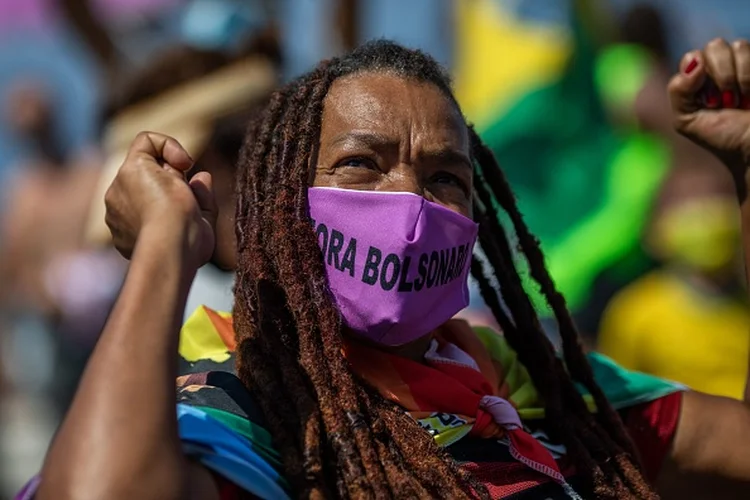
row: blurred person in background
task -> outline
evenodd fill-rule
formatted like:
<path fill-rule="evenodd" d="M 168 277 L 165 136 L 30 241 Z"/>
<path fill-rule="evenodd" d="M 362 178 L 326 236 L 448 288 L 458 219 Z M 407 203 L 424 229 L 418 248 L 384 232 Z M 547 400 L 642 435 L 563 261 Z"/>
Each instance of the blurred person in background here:
<path fill-rule="evenodd" d="M 380 40 L 327 62 L 274 93 L 261 120 L 248 134 L 241 161 L 237 200 L 238 283 L 233 317 L 205 309 L 199 320 L 213 336 L 192 337 L 189 324 L 178 334 L 189 286 L 197 268 L 212 257 L 217 216 L 209 175 L 202 172 L 186 182 L 184 172 L 194 163 L 175 139 L 156 133 L 141 133 L 133 143 L 108 195 L 108 219 L 118 249 L 132 258 L 129 275 L 80 387 L 79 393 L 47 457 L 41 477 L 31 483 L 20 498 L 542 498 L 657 499 L 657 492 L 666 498 L 745 498 L 750 483 L 750 410 L 743 403 L 683 389 L 668 382 L 628 371 L 595 354 L 585 356 L 564 300 L 544 265 L 540 248 L 522 219 L 503 172 L 486 146 L 466 124 L 445 75 L 430 57 Z M 748 110 L 706 109 L 695 101 L 709 74 L 727 92 L 750 76 L 750 43 L 718 40 L 685 56 L 670 86 L 676 127 L 720 156 L 737 181 L 746 239 L 748 218 Z M 382 270 L 405 262 L 414 239 L 427 256 L 432 249 L 468 241 L 469 249 L 478 235 L 484 256 L 472 263 L 465 251 L 438 288 L 426 270 L 412 282 L 395 270 L 360 283 L 347 268 L 363 266 L 366 256 L 343 248 L 369 243 L 371 256 L 388 251 Z M 563 341 L 561 360 L 541 329 L 499 218 L 501 207 L 516 232 L 533 277 L 554 311 Z M 449 319 L 466 303 L 469 266 L 505 336 Z M 183 359 L 213 363 L 213 372 L 186 372 L 174 390 L 178 350 Z"/>
<path fill-rule="evenodd" d="M 273 31 L 267 31 L 252 38 L 241 50 L 239 55 L 187 46 L 179 46 L 164 50 L 131 76 L 113 97 L 106 113 L 107 121 L 104 144 L 108 157 L 90 206 L 86 239 L 92 245 L 111 246 L 111 236 L 104 222 L 104 195 L 124 157 L 127 145 L 142 128 L 178 137 L 195 160 L 196 165 L 189 175 L 204 171 L 212 174 L 220 216 L 217 223 L 218 245 L 210 262 L 198 271 L 185 312 L 185 320 L 200 304 L 221 310 L 231 310 L 233 300 L 232 287 L 234 280 L 234 177 L 235 167 L 247 126 L 257 114 L 259 108 L 276 83 L 280 64 L 278 43 Z"/>
<path fill-rule="evenodd" d="M 15 475 L 15 481 L 42 457 L 53 428 L 62 417 L 74 392 L 77 380 L 119 288 L 124 260 L 114 252 L 90 251 L 84 247 L 82 237 L 88 214 L 89 201 L 97 179 L 96 157 L 82 157 L 65 153 L 61 138 L 55 132 L 55 89 L 49 82 L 23 78 L 5 95 L 7 115 L 3 117 L 18 143 L 23 144 L 27 155 L 3 186 L 6 196 L 0 218 L 0 371 L 7 383 L 1 407 L 0 460 L 4 474 Z"/>
<path fill-rule="evenodd" d="M 10 112 L 7 118 L 20 141 L 28 143 L 32 152 L 9 187 L 10 198 L 3 214 L 0 276 L 5 285 L 0 292 L 0 302 L 11 310 L 32 309 L 47 317 L 66 321 L 63 317 L 78 306 L 77 301 L 82 298 L 71 298 L 87 287 L 79 287 L 76 281 L 90 279 L 79 273 L 88 267 L 98 279 L 106 281 L 93 261 L 78 264 L 74 256 L 87 254 L 82 248 L 82 237 L 88 214 L 88 205 L 99 171 L 93 167 L 94 159 L 83 161 L 65 157 L 52 130 L 52 110 L 44 83 L 31 81 L 21 83 L 7 96 Z M 99 322 L 93 326 L 94 332 L 102 326 Z M 98 303 L 94 309 L 101 310 Z"/>
<path fill-rule="evenodd" d="M 648 222 L 649 213 L 660 186 L 673 164 L 671 143 L 651 127 L 645 114 L 653 111 L 652 102 L 644 106 L 643 96 L 648 95 L 650 100 L 658 99 L 658 113 L 662 116 L 671 117 L 667 96 L 664 90 L 671 76 L 674 64 L 669 55 L 667 26 L 662 13 L 655 6 L 637 3 L 627 9 L 617 21 L 618 34 L 617 39 L 599 50 L 594 68 L 594 77 L 608 120 L 620 140 L 626 140 L 626 146 L 618 160 L 606 167 L 611 175 L 600 188 L 610 200 L 608 228 L 612 233 L 596 242 L 597 235 L 602 235 L 603 226 L 589 233 L 592 238 L 591 245 L 598 246 L 613 252 L 595 276 L 585 302 L 576 313 L 576 321 L 584 332 L 588 346 L 592 348 L 596 345 L 602 315 L 611 298 L 621 289 L 652 269 L 655 264 L 652 257 L 642 249 L 641 236 Z M 670 138 L 679 136 L 674 132 L 671 123 L 665 123 Z M 586 261 L 586 256 L 579 253 L 574 259 Z M 692 144 L 688 140 L 680 138 L 685 143 Z"/>
<path fill-rule="evenodd" d="M 730 179 L 714 163 L 675 169 L 667 180 L 657 201 L 646 239 L 646 248 L 663 265 L 620 291 L 605 311 L 600 331 L 599 350 L 625 367 L 684 383 L 693 389 L 712 394 L 742 399 L 748 371 L 748 355 L 750 343 L 750 314 L 742 281 L 741 246 L 735 189 Z"/>
<path fill-rule="evenodd" d="M 0 367 L 18 401 L 27 401 L 40 391 L 39 402 L 51 408 L 35 411 L 48 416 L 44 432 L 36 430 L 39 445 L 46 448 L 50 433 L 68 407 L 88 357 L 96 341 L 124 276 L 126 263 L 114 250 L 103 218 L 104 192 L 122 159 L 118 144 L 127 144 L 143 126 L 155 130 L 165 129 L 184 140 L 198 160 L 194 173 L 205 169 L 213 175 L 221 215 L 216 228 L 223 244 L 218 246 L 214 260 L 200 271 L 191 295 L 192 309 L 204 303 L 223 309 L 231 310 L 234 258 L 234 169 L 248 122 L 257 114 L 255 109 L 275 84 L 280 57 L 274 33 L 266 32 L 254 37 L 235 54 L 183 46 L 163 50 L 129 75 L 121 76 L 104 111 L 104 169 L 97 168 L 95 157 L 85 163 L 68 161 L 58 149 L 50 125 L 50 108 L 43 84 L 23 82 L 8 97 L 11 112 L 7 118 L 13 124 L 19 138 L 29 143 L 37 155 L 21 169 L 8 190 L 12 195 L 2 216 L 0 256 L 0 302 L 5 318 L 0 353 Z M 19 484 L 18 476 L 36 468 L 43 449 L 31 454 L 31 446 L 19 438 L 21 431 L 10 431 L 33 420 L 17 412 L 7 416 L 2 427 L 10 432 L 0 441 L 1 455 L 13 457 L 3 471 L 14 470 L 8 482 Z M 29 452 L 29 463 L 22 461 L 18 446 Z"/>

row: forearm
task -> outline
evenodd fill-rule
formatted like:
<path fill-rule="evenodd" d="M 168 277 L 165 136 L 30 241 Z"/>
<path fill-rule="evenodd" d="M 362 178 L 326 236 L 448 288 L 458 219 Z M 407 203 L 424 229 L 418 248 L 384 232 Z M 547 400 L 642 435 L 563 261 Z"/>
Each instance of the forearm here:
<path fill-rule="evenodd" d="M 176 375 L 178 332 L 186 298 L 194 274 L 183 253 L 185 235 L 175 231 L 163 232 L 146 228 L 139 239 L 125 284 L 85 372 L 73 404 L 49 452 L 42 474 L 42 485 L 37 498 L 179 498 L 183 480 L 184 462 L 177 433 L 174 380 Z"/>
<path fill-rule="evenodd" d="M 732 399 L 688 391 L 684 395 L 679 419 L 670 454 L 663 467 L 658 482 L 659 492 L 664 499 L 675 498 L 714 499 L 746 499 L 750 484 L 750 409 L 747 405 Z"/>
<path fill-rule="evenodd" d="M 728 398 L 712 396 L 692 391 L 686 392 L 683 399 L 679 420 L 670 455 L 663 468 L 659 480 L 659 492 L 663 498 L 746 498 L 750 480 L 750 407 L 747 403 L 750 392 L 746 384 L 745 404 Z M 746 276 L 750 284 L 750 202 L 745 175 L 734 174 L 741 214 L 741 225 Z M 730 168 L 731 172 L 745 172 L 744 168 Z"/>

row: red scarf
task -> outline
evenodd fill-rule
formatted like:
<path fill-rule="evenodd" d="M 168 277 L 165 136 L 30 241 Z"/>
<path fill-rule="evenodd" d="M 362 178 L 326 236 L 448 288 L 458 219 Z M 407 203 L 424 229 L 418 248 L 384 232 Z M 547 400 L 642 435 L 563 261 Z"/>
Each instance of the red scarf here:
<path fill-rule="evenodd" d="M 452 320 L 435 332 L 432 344 L 422 363 L 406 358 L 389 354 L 375 348 L 352 342 L 346 345 L 346 356 L 355 371 L 377 389 L 386 398 L 402 406 L 417 420 L 435 413 L 455 414 L 473 425 L 470 434 L 481 438 L 498 439 L 506 438 L 509 442 L 510 453 L 518 461 L 561 484 L 572 498 L 580 498 L 567 483 L 551 453 L 533 437 L 524 430 L 517 412 L 510 402 L 502 397 L 508 395 L 501 366 L 493 360 L 485 346 L 465 321 Z"/>

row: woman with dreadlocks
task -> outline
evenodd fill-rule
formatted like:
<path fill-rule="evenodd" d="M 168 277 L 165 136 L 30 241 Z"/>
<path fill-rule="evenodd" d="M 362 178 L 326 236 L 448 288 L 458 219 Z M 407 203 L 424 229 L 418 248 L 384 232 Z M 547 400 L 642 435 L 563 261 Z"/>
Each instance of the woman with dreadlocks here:
<path fill-rule="evenodd" d="M 410 498 L 619 499 L 687 498 L 747 498 L 750 485 L 750 410 L 740 402 L 703 395 L 623 370 L 602 358 L 584 355 L 565 303 L 545 268 L 539 246 L 523 222 L 501 168 L 464 119 L 441 69 L 426 55 L 380 40 L 326 63 L 276 92 L 245 141 L 239 164 L 236 222 L 238 264 L 233 317 L 203 308 L 177 333 L 192 275 L 213 253 L 215 211 L 210 176 L 200 173 L 184 181 L 192 162 L 176 140 L 152 132 L 138 135 L 108 195 L 108 222 L 119 250 L 132 257 L 129 274 L 70 411 L 51 448 L 40 477 L 26 492 L 38 499 Z M 750 204 L 747 200 L 750 112 L 734 110 L 750 96 L 750 43 L 715 41 L 702 50 L 688 53 L 670 87 L 677 129 L 719 155 L 735 176 L 750 244 Z M 563 342 L 559 357 L 543 333 L 515 266 L 517 245 L 555 313 Z M 476 278 L 504 336 L 450 319 L 466 305 L 468 272 Z M 725 96 L 700 102 L 695 98 L 709 77 Z M 519 245 L 511 242 L 499 216 L 513 227 Z M 183 374 L 173 395 L 178 363 Z M 471 259 L 476 238 L 482 254 Z M 127 370 L 137 358 L 140 370 Z"/>

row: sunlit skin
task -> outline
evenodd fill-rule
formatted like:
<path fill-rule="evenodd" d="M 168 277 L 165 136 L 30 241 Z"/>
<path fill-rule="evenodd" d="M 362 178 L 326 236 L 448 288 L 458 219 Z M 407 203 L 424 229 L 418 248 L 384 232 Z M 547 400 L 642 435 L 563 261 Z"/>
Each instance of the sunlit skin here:
<path fill-rule="evenodd" d="M 471 218 L 471 196 L 473 179 L 468 130 L 463 117 L 457 107 L 441 91 L 431 84 L 412 82 L 399 77 L 386 74 L 365 73 L 339 79 L 333 84 L 325 100 L 317 165 L 313 185 L 372 191 L 410 192 Z"/>

